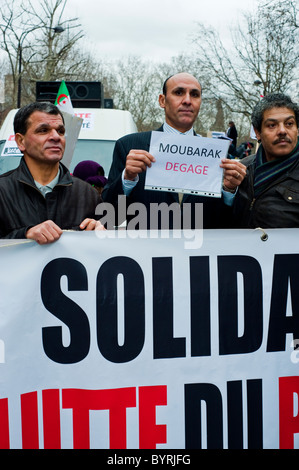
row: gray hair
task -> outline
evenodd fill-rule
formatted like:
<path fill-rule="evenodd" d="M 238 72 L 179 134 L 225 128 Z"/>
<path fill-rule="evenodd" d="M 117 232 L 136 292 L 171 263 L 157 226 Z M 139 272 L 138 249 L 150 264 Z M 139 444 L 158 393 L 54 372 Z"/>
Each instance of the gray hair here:
<path fill-rule="evenodd" d="M 280 93 L 272 93 L 265 96 L 254 108 L 252 113 L 251 120 L 253 126 L 256 130 L 260 132 L 261 130 L 264 112 L 267 110 L 274 108 L 279 108 L 283 107 L 289 109 L 293 111 L 295 115 L 297 127 L 299 127 L 299 109 L 298 104 L 293 102 L 290 97 L 284 94 Z"/>

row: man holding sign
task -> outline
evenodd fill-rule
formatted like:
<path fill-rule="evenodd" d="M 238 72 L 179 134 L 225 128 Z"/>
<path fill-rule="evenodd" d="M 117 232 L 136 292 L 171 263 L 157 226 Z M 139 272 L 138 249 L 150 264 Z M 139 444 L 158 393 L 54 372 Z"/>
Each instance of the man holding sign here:
<path fill-rule="evenodd" d="M 155 164 L 155 157 L 149 152 L 152 132 L 142 132 L 125 136 L 116 142 L 112 163 L 107 184 L 103 193 L 103 200 L 113 204 L 116 209 L 121 195 L 127 196 L 127 203 L 142 203 L 146 208 L 149 217 L 151 204 L 165 203 L 169 206 L 176 202 L 180 206 L 183 217 L 185 203 L 190 203 L 193 213 L 196 203 L 203 203 L 203 228 L 219 228 L 227 226 L 226 216 L 228 215 L 228 208 L 224 203 L 223 197 L 219 198 L 209 197 L 187 194 L 180 195 L 177 191 L 154 191 L 145 189 L 145 182 L 146 170 Z M 168 78 L 164 83 L 163 92 L 159 97 L 159 106 L 165 110 L 165 123 L 157 130 L 171 135 L 183 134 L 187 136 L 196 136 L 193 126 L 200 109 L 202 97 L 201 86 L 195 77 L 187 73 L 178 73 Z M 219 166 L 224 169 L 223 188 L 227 195 L 231 195 L 242 181 L 246 173 L 245 167 L 239 162 L 223 158 Z M 194 212 L 191 216 L 190 228 L 202 228 L 195 225 Z M 148 218 L 146 228 L 150 229 L 150 219 Z"/>

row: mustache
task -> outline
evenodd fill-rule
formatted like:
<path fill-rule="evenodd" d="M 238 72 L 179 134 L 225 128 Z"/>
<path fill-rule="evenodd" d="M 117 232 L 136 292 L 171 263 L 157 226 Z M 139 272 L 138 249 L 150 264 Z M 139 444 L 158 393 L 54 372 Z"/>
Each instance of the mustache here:
<path fill-rule="evenodd" d="M 292 143 L 292 140 L 290 138 L 286 137 L 282 138 L 280 138 L 274 141 L 273 143 L 274 145 L 279 143 L 282 142 Z"/>

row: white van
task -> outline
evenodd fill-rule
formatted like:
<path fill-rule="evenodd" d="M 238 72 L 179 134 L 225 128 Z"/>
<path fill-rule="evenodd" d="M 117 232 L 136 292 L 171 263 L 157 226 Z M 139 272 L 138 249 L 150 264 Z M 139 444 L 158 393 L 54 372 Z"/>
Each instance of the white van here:
<path fill-rule="evenodd" d="M 80 161 L 87 160 L 92 160 L 97 162 L 103 166 L 106 176 L 108 175 L 112 160 L 113 151 L 116 140 L 125 135 L 132 133 L 137 132 L 137 129 L 130 112 L 121 110 L 101 108 L 74 108 L 75 114 L 83 119 L 82 125 L 76 145 L 73 157 L 69 167 L 70 173 Z M 4 121 L 0 131 L 0 175 L 17 167 L 21 158 L 21 154 L 15 143 L 14 137 L 13 122 L 17 109 L 10 111 Z"/>

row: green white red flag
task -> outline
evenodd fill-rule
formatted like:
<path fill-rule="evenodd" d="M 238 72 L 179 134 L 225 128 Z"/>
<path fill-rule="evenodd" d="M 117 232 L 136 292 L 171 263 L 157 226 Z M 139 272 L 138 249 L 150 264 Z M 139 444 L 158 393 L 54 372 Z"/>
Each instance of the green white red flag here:
<path fill-rule="evenodd" d="M 68 113 L 73 115 L 74 111 L 71 100 L 65 81 L 62 81 L 60 85 L 56 99 L 55 104 L 60 110 Z"/>

